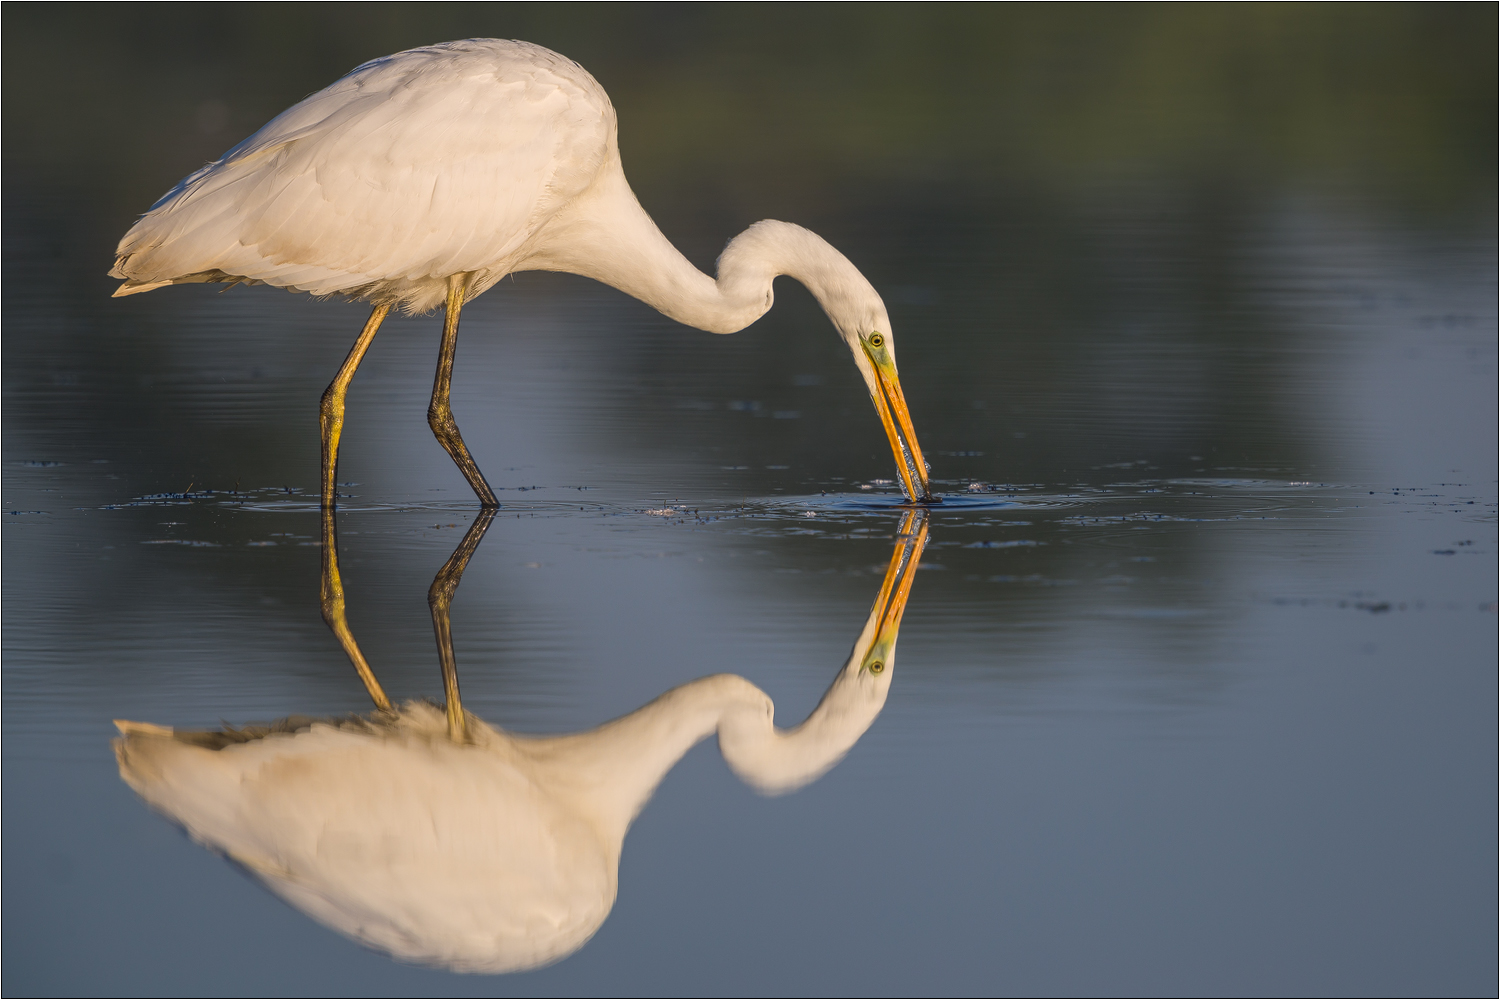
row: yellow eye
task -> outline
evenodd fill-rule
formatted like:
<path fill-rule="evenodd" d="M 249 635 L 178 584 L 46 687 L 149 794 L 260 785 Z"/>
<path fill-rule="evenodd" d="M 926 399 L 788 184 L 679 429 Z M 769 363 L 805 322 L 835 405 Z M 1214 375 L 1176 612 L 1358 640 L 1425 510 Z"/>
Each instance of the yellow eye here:
<path fill-rule="evenodd" d="M 876 660 L 869 664 L 868 669 L 873 674 L 878 674 L 884 671 L 885 666 L 882 661 Z"/>
<path fill-rule="evenodd" d="M 884 335 L 878 332 L 874 332 L 869 336 L 868 341 L 871 347 L 879 348 L 883 346 L 885 342 Z"/>

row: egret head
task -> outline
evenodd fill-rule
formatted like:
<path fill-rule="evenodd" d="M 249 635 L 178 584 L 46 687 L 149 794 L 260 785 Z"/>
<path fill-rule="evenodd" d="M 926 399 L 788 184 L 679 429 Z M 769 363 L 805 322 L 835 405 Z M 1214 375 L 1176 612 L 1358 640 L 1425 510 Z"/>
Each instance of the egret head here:
<path fill-rule="evenodd" d="M 815 233 L 794 224 L 762 219 L 731 240 L 718 260 L 718 286 L 725 298 L 743 305 L 730 329 L 738 330 L 766 312 L 773 302 L 772 281 L 778 275 L 789 276 L 807 286 L 850 349 L 864 379 L 889 440 L 906 494 L 912 502 L 932 502 L 926 463 L 917 440 L 899 380 L 892 327 L 882 299 L 871 284 L 847 258 Z"/>
<path fill-rule="evenodd" d="M 907 510 L 897 535 L 897 543 L 879 593 L 872 608 L 865 627 L 854 647 L 846 671 L 862 676 L 870 683 L 883 687 L 888 686 L 901 622 L 928 534 L 927 514 L 922 509 Z"/>
<path fill-rule="evenodd" d="M 926 503 L 933 500 L 928 481 L 928 467 L 919 445 L 900 383 L 896 361 L 894 336 L 889 318 L 882 304 L 876 308 L 864 310 L 859 323 L 837 323 L 865 381 L 888 438 L 907 497 L 914 502 Z"/>

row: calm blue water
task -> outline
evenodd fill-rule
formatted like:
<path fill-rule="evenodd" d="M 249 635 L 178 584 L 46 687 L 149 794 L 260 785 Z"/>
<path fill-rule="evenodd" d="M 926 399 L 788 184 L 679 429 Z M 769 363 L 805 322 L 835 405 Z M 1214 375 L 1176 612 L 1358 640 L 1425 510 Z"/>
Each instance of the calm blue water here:
<path fill-rule="evenodd" d="M 888 705 L 846 759 L 819 781 L 785 798 L 761 798 L 729 773 L 710 739 L 674 768 L 626 838 L 615 909 L 591 942 L 553 967 L 504 977 L 467 977 L 397 964 L 314 923 L 148 810 L 119 779 L 109 743 L 117 717 L 188 728 L 369 709 L 361 685 L 319 618 L 316 401 L 364 318 L 361 308 L 256 289 L 179 288 L 112 302 L 107 281 L 72 278 L 55 245 L 16 231 L 6 261 L 4 470 L 6 989 L 11 994 L 493 995 L 794 993 L 1486 995 L 1494 990 L 1496 598 L 1495 259 L 1490 209 L 1414 223 L 1358 199 L 1311 195 L 1236 204 L 1209 266 L 1173 219 L 1083 213 L 1065 220 L 1078 254 L 1033 260 L 1034 229 L 983 211 L 909 242 L 865 239 L 879 221 L 851 217 L 829 232 L 888 294 L 915 423 L 944 497 L 909 601 Z M 494 724 L 527 733 L 585 730 L 710 672 L 738 672 L 771 694 L 783 723 L 809 713 L 844 660 L 878 589 L 899 520 L 890 454 L 852 365 L 808 295 L 786 282 L 768 319 L 731 339 L 684 330 L 614 291 L 564 276 L 522 275 L 465 310 L 453 404 L 469 445 L 505 505 L 466 571 L 451 617 L 466 706 Z M 425 594 L 477 507 L 423 420 L 440 322 L 430 317 L 389 321 L 354 384 L 345 434 L 340 549 L 351 627 L 393 698 L 442 697 Z"/>

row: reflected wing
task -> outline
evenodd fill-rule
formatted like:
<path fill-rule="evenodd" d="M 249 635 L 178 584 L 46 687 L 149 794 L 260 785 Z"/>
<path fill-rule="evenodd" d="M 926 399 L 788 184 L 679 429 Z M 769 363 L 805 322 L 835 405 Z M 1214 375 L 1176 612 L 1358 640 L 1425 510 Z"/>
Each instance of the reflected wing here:
<path fill-rule="evenodd" d="M 505 971 L 545 964 L 581 947 L 608 914 L 614 900 L 617 845 L 611 851 L 591 825 L 573 815 L 498 752 L 448 742 L 442 711 L 421 704 L 406 706 L 397 731 L 365 732 L 319 722 L 296 734 L 280 734 L 215 750 L 175 739 L 169 730 L 126 723 L 115 745 L 122 778 L 150 804 L 186 828 L 195 839 L 241 863 L 291 904 L 339 932 L 403 959 L 467 971 Z"/>
<path fill-rule="evenodd" d="M 367 64 L 288 110 L 216 162 L 189 176 L 153 207 L 121 241 L 114 275 L 136 284 L 160 283 L 212 272 L 323 294 L 353 290 L 384 280 L 398 283 L 484 269 L 514 253 L 538 225 L 591 182 L 605 157 L 614 115 L 601 88 L 577 65 L 535 45 L 483 40 L 413 50 Z"/>

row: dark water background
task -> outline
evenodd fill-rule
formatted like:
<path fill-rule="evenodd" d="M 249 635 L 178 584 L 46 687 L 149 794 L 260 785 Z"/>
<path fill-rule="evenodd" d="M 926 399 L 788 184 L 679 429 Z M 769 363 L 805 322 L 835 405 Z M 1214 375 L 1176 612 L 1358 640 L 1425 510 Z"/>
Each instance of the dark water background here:
<path fill-rule="evenodd" d="M 178 21 L 45 8 L 5 13 L 4 582 L 4 986 L 7 994 L 466 995 L 804 993 L 1493 995 L 1495 989 L 1496 327 L 1493 7 L 1064 8 L 829 8 L 797 13 L 444 5 L 238 6 Z M 596 74 L 618 105 L 626 168 L 647 208 L 700 267 L 742 226 L 767 215 L 811 225 L 847 253 L 887 298 L 917 429 L 945 494 L 907 613 L 890 703 L 848 758 L 818 783 L 782 799 L 755 796 L 702 744 L 673 770 L 626 840 L 614 913 L 581 952 L 541 972 L 474 978 L 399 966 L 312 923 L 148 811 L 119 780 L 108 743 L 118 716 L 184 727 L 365 709 L 363 691 L 318 615 L 316 402 L 364 318 L 363 308 L 256 289 L 177 288 L 112 302 L 109 252 L 132 218 L 179 177 L 365 58 L 470 34 L 525 37 L 572 55 Z M 772 314 L 729 339 L 683 329 L 615 291 L 571 276 L 521 274 L 465 309 L 453 408 L 505 507 L 467 571 L 452 620 L 467 707 L 521 732 L 587 729 L 708 672 L 735 671 L 767 690 L 788 722 L 810 710 L 845 656 L 875 594 L 895 531 L 889 452 L 854 367 L 809 295 L 783 278 Z M 424 594 L 476 510 L 472 495 L 424 425 L 439 319 L 389 320 L 353 385 L 344 449 L 341 551 L 353 629 L 393 697 L 441 695 Z"/>

